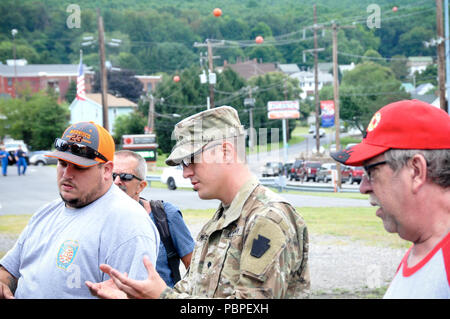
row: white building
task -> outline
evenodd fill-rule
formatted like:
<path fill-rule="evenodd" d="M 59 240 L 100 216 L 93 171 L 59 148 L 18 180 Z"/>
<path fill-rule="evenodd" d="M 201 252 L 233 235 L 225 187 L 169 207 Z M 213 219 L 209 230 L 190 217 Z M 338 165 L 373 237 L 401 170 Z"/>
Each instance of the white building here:
<path fill-rule="evenodd" d="M 314 72 L 308 71 L 301 71 L 291 74 L 290 77 L 293 78 L 298 79 L 300 84 L 300 88 L 302 89 L 302 93 L 299 96 L 303 99 L 310 95 L 314 96 L 315 87 L 315 83 Z M 325 85 L 333 83 L 333 76 L 329 73 L 318 72 L 318 91 Z"/>
<path fill-rule="evenodd" d="M 70 111 L 70 124 L 83 121 L 92 121 L 97 124 L 103 125 L 103 110 L 101 93 L 86 93 L 86 100 L 79 100 L 75 98 L 69 107 Z M 124 98 L 118 98 L 108 93 L 107 99 L 108 105 L 108 116 L 109 132 L 114 135 L 114 120 L 120 115 L 129 114 L 137 109 L 137 104 Z"/>
<path fill-rule="evenodd" d="M 420 57 L 409 57 L 407 62 L 407 66 L 409 70 L 409 74 L 412 76 L 416 72 L 420 73 L 424 71 L 427 67 L 427 66 L 432 64 L 434 62 L 433 61 L 432 57 L 422 57 L 418 56 Z"/>

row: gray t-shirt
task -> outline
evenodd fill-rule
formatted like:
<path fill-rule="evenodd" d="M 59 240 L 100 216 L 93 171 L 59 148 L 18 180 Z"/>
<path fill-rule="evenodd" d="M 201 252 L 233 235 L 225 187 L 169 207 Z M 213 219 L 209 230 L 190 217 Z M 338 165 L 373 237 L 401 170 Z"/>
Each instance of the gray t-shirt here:
<path fill-rule="evenodd" d="M 155 266 L 160 239 L 156 228 L 143 207 L 113 184 L 106 194 L 90 204 L 80 209 L 67 208 L 61 199 L 53 201 L 34 214 L 12 249 L 0 260 L 0 264 L 19 280 L 15 298 L 93 298 L 84 281 L 101 282 L 110 278 L 99 269 L 100 264 L 105 263 L 122 272 L 127 272 L 130 278 L 141 280 L 148 278 L 148 274 L 142 259 L 146 254 Z"/>

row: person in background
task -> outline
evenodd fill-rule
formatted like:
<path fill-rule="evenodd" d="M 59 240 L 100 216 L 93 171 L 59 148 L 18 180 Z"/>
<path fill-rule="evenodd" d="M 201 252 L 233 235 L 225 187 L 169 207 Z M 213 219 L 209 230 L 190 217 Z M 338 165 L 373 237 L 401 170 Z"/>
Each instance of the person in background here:
<path fill-rule="evenodd" d="M 26 153 L 27 152 L 23 151 L 21 144 L 20 146 L 19 144 L 18 149 L 15 153 L 15 158 L 17 162 L 18 173 L 19 177 L 21 175 L 25 175 L 25 174 L 27 167 L 26 157 Z M 21 168 L 22 166 L 22 170 L 21 172 Z"/>
<path fill-rule="evenodd" d="M 10 154 L 6 151 L 6 147 L 3 145 L 1 145 L 0 148 L 0 156 L 2 168 L 2 172 L 3 176 L 7 176 L 7 171 Z"/>
<path fill-rule="evenodd" d="M 141 192 L 146 188 L 147 184 L 146 178 L 147 170 L 147 164 L 145 160 L 142 156 L 135 152 L 127 150 L 116 151 L 114 159 L 113 180 L 115 184 L 132 198 L 141 204 L 149 214 L 160 232 L 161 241 L 156 266 L 157 271 L 169 287 L 173 287 L 180 279 L 179 266 L 181 260 L 187 270 L 191 261 L 192 253 L 195 244 L 189 230 L 184 221 L 180 210 L 169 202 L 162 202 L 161 218 L 152 213 L 152 206 L 155 211 L 158 207 L 156 202 L 148 200 L 140 196 Z M 162 228 L 167 227 L 167 242 L 163 240 L 165 232 Z"/>

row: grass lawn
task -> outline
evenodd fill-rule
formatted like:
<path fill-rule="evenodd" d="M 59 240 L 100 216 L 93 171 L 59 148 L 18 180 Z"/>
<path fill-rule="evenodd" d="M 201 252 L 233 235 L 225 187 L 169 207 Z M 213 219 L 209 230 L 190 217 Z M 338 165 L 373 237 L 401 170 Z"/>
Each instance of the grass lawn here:
<path fill-rule="evenodd" d="M 329 235 L 362 242 L 367 245 L 395 248 L 408 248 L 411 244 L 399 238 L 397 234 L 390 234 L 385 231 L 382 221 L 375 215 L 376 207 L 296 207 L 297 211 L 302 215 L 307 224 L 310 234 L 315 235 Z M 26 225 L 31 215 L 5 215 L 0 217 L 0 235 L 19 235 Z M 183 216 L 188 223 L 203 223 L 214 215 L 215 209 L 198 210 L 194 209 L 183 210 Z M 324 196 L 347 196 L 359 194 L 312 193 L 311 195 Z M 0 257 L 4 255 L 7 251 L 0 251 Z M 345 240 L 337 243 L 345 244 Z M 152 188 L 157 182 L 152 182 Z"/>

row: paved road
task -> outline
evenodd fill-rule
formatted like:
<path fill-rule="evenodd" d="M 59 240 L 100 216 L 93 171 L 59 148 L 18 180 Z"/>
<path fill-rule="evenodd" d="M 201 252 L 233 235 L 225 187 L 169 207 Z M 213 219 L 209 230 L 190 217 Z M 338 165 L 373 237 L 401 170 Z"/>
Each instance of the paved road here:
<path fill-rule="evenodd" d="M 0 215 L 13 214 L 30 214 L 34 212 L 43 205 L 59 197 L 56 182 L 56 171 L 55 167 L 41 167 L 29 166 L 26 176 L 18 176 L 15 167 L 9 167 L 8 173 L 7 177 L 0 176 Z M 192 191 L 182 190 L 171 191 L 167 189 L 161 189 L 148 187 L 143 193 L 143 196 L 150 199 L 160 199 L 169 201 L 181 209 L 193 208 L 198 209 L 218 208 L 219 200 L 200 200 L 196 192 Z M 367 206 L 369 205 L 367 200 L 328 198 L 313 196 L 286 194 L 281 194 L 296 207 L 344 207 Z"/>

